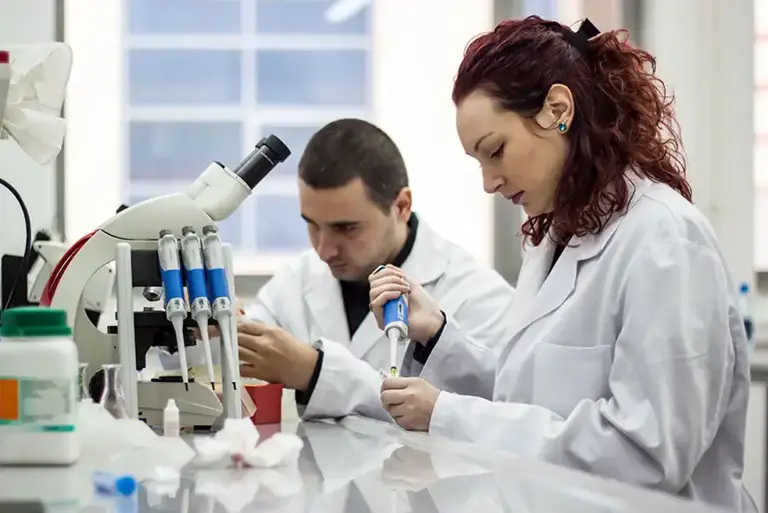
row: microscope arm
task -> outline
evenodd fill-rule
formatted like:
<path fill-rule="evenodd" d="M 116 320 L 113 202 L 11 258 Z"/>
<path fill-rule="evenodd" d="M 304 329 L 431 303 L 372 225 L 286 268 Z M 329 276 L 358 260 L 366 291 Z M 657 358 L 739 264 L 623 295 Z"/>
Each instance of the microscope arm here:
<path fill-rule="evenodd" d="M 64 243 L 51 241 L 34 242 L 33 247 L 40 257 L 30 271 L 29 276 L 28 301 L 38 303 L 41 298 L 43 289 L 53 269 L 62 257 L 66 251 L 67 247 Z M 109 264 L 97 270 L 84 289 L 82 297 L 84 308 L 96 312 L 103 313 L 112 294 L 114 283 L 114 264 Z"/>

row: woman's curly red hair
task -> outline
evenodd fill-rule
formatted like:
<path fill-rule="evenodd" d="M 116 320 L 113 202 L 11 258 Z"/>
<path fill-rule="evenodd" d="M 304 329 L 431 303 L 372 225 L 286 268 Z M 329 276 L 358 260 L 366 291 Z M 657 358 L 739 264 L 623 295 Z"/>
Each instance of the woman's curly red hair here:
<path fill-rule="evenodd" d="M 473 91 L 481 89 L 497 99 L 501 108 L 531 118 L 541 109 L 551 86 L 557 83 L 566 85 L 574 96 L 575 114 L 569 132 L 571 147 L 556 194 L 553 212 L 529 218 L 523 225 L 522 233 L 538 245 L 548 233 L 557 244 L 565 244 L 570 238 L 599 233 L 613 214 L 624 210 L 629 203 L 630 191 L 625 176 L 630 169 L 656 182 L 667 184 L 691 202 L 691 189 L 685 177 L 685 167 L 678 125 L 674 117 L 673 98 L 667 95 L 664 83 L 655 76 L 656 62 L 652 55 L 627 43 L 627 32 L 622 30 L 603 33 L 587 42 L 585 54 L 563 37 L 570 29 L 558 23 L 531 16 L 525 19 L 500 22 L 494 30 L 475 39 L 468 45 L 454 84 L 453 101 L 457 105 Z"/>

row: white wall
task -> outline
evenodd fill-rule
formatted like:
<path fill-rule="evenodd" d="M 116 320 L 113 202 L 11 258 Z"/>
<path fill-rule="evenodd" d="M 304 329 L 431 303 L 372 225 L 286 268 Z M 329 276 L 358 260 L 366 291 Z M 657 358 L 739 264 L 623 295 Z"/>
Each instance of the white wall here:
<path fill-rule="evenodd" d="M 65 0 L 65 28 L 66 40 L 73 50 L 73 65 L 67 95 L 67 110 L 68 132 L 65 142 L 65 205 L 65 231 L 70 242 L 93 230 L 105 220 L 113 216 L 121 198 L 120 189 L 124 147 L 121 130 L 121 109 L 123 93 L 123 65 L 121 45 L 122 27 L 120 1 L 85 0 Z M 87 189 L 96 190 L 99 194 L 86 194 Z"/>
<path fill-rule="evenodd" d="M 40 229 L 52 229 L 56 212 L 55 203 L 55 164 L 44 166 L 38 165 L 25 155 L 13 141 L 0 141 L 0 176 L 12 184 L 19 192 L 28 208 L 31 217 L 33 233 Z M 55 15 L 54 0 L 1 0 L 0 5 L 0 49 L 6 44 L 20 44 L 53 41 L 55 37 Z M 0 188 L 0 254 L 23 254 L 25 235 L 22 213 L 15 199 L 4 188 Z"/>
<path fill-rule="evenodd" d="M 492 264 L 492 202 L 483 192 L 478 166 L 464 155 L 455 132 L 454 110 L 450 97 L 452 82 L 469 38 L 493 27 L 493 0 L 421 0 L 414 2 L 376 0 L 374 22 L 374 98 L 375 121 L 392 136 L 402 150 L 410 172 L 415 198 L 415 207 L 439 232 L 465 246 L 485 262 Z M 75 58 L 69 87 L 67 116 L 70 130 L 66 143 L 67 234 L 71 240 L 88 232 L 103 220 L 113 215 L 120 198 L 120 169 L 124 147 L 120 126 L 123 79 L 120 52 L 121 24 L 119 2 L 96 0 L 68 0 L 66 15 L 67 41 L 73 48 Z M 86 197 L 83 192 L 86 187 L 98 189 L 99 194 Z"/>
<path fill-rule="evenodd" d="M 478 164 L 464 154 L 455 131 L 454 108 L 451 99 L 452 83 L 469 39 L 493 27 L 494 4 L 492 0 L 427 0 L 409 1 L 406 9 L 404 0 L 378 0 L 375 5 L 374 105 L 376 120 L 396 141 L 404 155 L 412 181 L 415 207 L 438 232 L 463 246 L 490 266 L 493 262 L 492 198 L 483 192 Z"/>
<path fill-rule="evenodd" d="M 753 150 L 754 142 L 753 107 L 754 88 L 753 59 L 755 40 L 753 14 L 755 0 L 735 0 L 728 2 L 717 0 L 647 0 L 642 43 L 658 57 L 658 72 L 676 94 L 678 117 L 681 125 L 695 201 L 714 225 L 735 281 L 748 283 L 754 287 L 754 238 L 753 227 L 754 183 Z M 759 504 L 763 503 L 764 440 L 765 432 L 764 391 L 759 387 L 753 387 L 748 423 L 746 484 Z"/>

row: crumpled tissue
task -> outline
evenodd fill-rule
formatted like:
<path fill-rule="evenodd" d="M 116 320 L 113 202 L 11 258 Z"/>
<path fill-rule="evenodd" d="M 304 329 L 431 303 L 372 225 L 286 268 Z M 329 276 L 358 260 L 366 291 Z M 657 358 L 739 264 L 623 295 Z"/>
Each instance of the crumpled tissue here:
<path fill-rule="evenodd" d="M 197 461 L 201 466 L 212 465 L 229 465 L 268 468 L 295 463 L 303 446 L 303 441 L 296 435 L 285 433 L 276 433 L 259 445 L 260 438 L 258 430 L 249 418 L 242 419 L 226 419 L 222 430 L 216 433 L 212 438 L 206 437 L 199 437 L 194 439 L 194 445 L 198 456 Z"/>
<path fill-rule="evenodd" d="M 169 468 L 177 471 L 194 458 L 195 452 L 183 439 L 158 436 L 148 425 L 136 419 L 115 419 L 100 405 L 89 400 L 83 400 L 79 406 L 78 432 L 81 438 L 81 459 L 87 462 L 99 463 L 103 471 L 113 467 L 123 473 L 130 473 L 138 480 L 155 476 L 157 467 Z"/>
<path fill-rule="evenodd" d="M 67 44 L 59 42 L 2 46 L 10 52 L 11 76 L 5 110 L 0 123 L 0 139 L 13 138 L 25 153 L 38 163 L 44 165 L 50 163 L 61 150 L 66 129 L 66 121 L 60 116 L 72 65 L 72 50 Z"/>

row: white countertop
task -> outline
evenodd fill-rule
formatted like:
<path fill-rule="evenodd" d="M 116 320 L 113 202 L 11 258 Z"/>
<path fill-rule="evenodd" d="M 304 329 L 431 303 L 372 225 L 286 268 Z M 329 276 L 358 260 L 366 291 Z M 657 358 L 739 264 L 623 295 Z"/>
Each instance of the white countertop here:
<path fill-rule="evenodd" d="M 136 500 L 128 507 L 94 497 L 91 481 L 93 466 L 82 463 L 70 468 L 0 468 L 0 512 L 51 511 L 62 512 L 89 511 L 212 513 L 234 511 L 326 512 L 331 513 L 404 512 L 513 511 L 517 513 L 649 513 L 704 513 L 718 511 L 663 494 L 635 488 L 551 465 L 483 451 L 471 445 L 459 444 L 418 433 L 404 432 L 395 426 L 358 418 L 348 418 L 338 423 L 306 422 L 263 427 L 262 437 L 279 430 L 297 433 L 305 442 L 297 467 L 278 470 L 205 470 L 188 463 L 182 472 L 180 486 L 164 495 L 151 494 L 145 482 L 140 485 Z M 44 501 L 49 509 L 26 509 L 17 504 L 6 510 L 2 501 Z"/>

